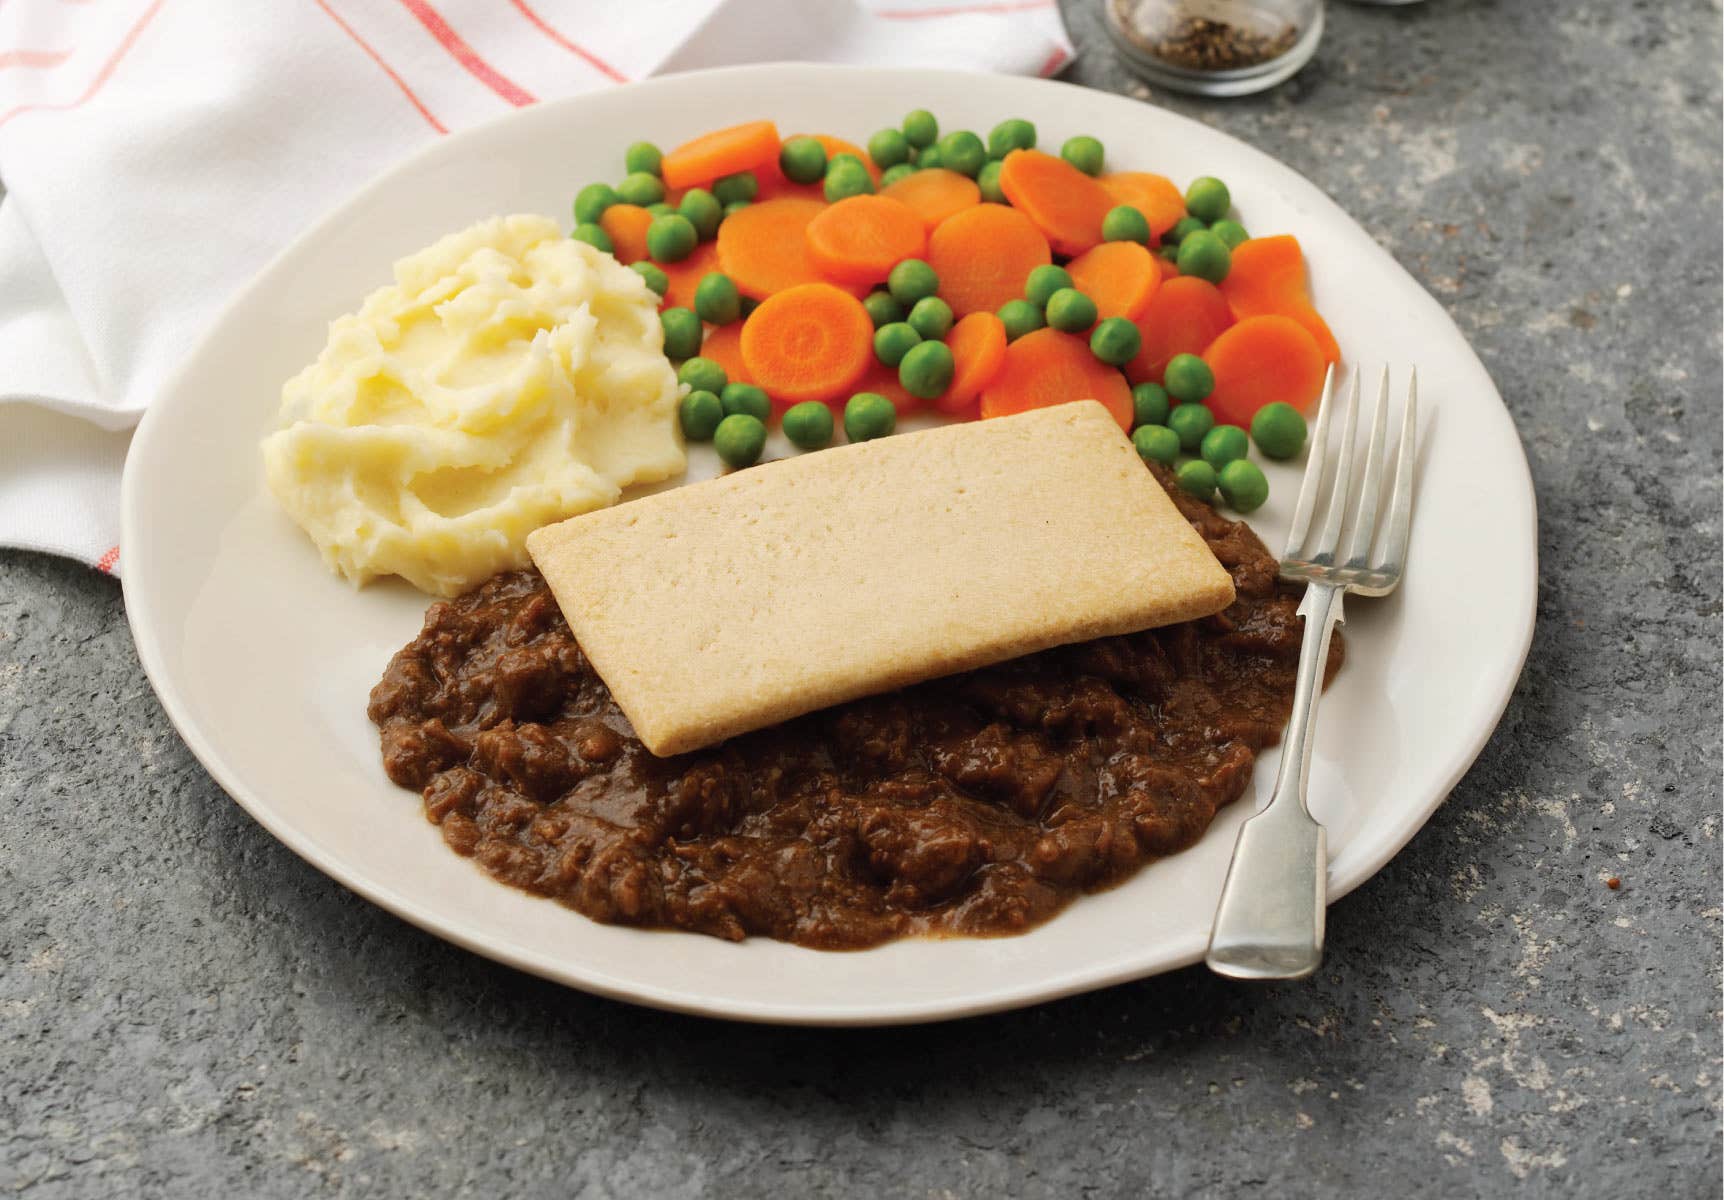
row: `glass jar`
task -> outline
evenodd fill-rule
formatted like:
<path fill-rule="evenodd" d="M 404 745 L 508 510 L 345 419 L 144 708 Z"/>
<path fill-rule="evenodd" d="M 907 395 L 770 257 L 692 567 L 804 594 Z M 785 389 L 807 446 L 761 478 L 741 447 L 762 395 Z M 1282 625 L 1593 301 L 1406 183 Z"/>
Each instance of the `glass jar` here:
<path fill-rule="evenodd" d="M 1174 90 L 1208 96 L 1238 96 L 1262 91 L 1289 78 L 1312 57 L 1322 36 L 1323 0 L 1101 0 L 1106 26 L 1127 63 L 1147 80 Z"/>

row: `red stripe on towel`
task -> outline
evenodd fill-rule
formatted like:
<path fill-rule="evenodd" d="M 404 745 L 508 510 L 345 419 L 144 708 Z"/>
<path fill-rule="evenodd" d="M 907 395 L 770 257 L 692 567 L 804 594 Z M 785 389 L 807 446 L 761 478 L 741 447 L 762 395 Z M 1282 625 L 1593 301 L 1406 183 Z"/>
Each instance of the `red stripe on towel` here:
<path fill-rule="evenodd" d="M 470 44 L 466 42 L 426 0 L 400 0 L 401 4 L 409 10 L 455 60 L 466 70 L 508 103 L 520 107 L 534 103 L 536 98 L 488 64 Z"/>
<path fill-rule="evenodd" d="M 510 0 L 514 7 L 532 24 L 550 39 L 569 52 L 582 59 L 613 81 L 621 83 L 629 82 L 628 77 L 589 51 L 565 37 L 545 21 L 523 0 Z"/>
<path fill-rule="evenodd" d="M 313 0 L 396 85 L 405 97 L 437 133 L 445 134 L 449 131 L 426 106 L 403 79 L 381 56 L 373 47 L 333 10 L 325 0 Z"/>
<path fill-rule="evenodd" d="M 95 96 L 112 76 L 118 66 L 162 7 L 164 0 L 155 0 L 128 32 L 83 93 L 72 101 L 59 103 L 45 102 L 19 105 L 0 115 L 0 127 L 15 117 L 33 111 L 68 111 L 78 108 Z"/>

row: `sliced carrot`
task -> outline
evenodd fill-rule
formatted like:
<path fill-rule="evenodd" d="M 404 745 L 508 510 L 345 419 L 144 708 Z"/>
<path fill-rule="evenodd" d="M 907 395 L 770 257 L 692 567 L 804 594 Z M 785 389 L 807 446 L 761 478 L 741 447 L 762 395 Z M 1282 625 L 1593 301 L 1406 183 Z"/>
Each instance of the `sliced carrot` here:
<path fill-rule="evenodd" d="M 981 394 L 980 414 L 985 419 L 1092 397 L 1105 405 L 1124 430 L 1129 430 L 1134 414 L 1130 388 L 1120 371 L 1097 360 L 1085 338 L 1045 327 L 1025 335 L 1006 346 L 1003 364 Z"/>
<path fill-rule="evenodd" d="M 612 241 L 614 256 L 625 265 L 648 258 L 646 235 L 653 218 L 644 207 L 628 204 L 614 204 L 604 210 L 598 223 Z"/>
<path fill-rule="evenodd" d="M 1143 214 L 1150 227 L 1153 245 L 1169 229 L 1187 214 L 1184 198 L 1177 186 L 1164 176 L 1143 172 L 1122 172 L 1100 176 L 1098 181 L 1109 194 L 1114 204 L 1134 206 Z"/>
<path fill-rule="evenodd" d="M 893 404 L 897 414 L 901 415 L 918 410 L 924 402 L 910 393 L 902 386 L 897 369 L 885 366 L 875 357 L 862 376 L 852 387 L 850 392 L 831 401 L 835 408 L 841 409 L 844 401 L 857 392 L 873 392 L 887 398 Z"/>
<path fill-rule="evenodd" d="M 755 171 L 758 187 L 755 203 L 784 196 L 793 196 L 820 201 L 824 200 L 822 184 L 818 181 L 810 184 L 798 184 L 786 178 L 776 159 Z"/>
<path fill-rule="evenodd" d="M 828 160 L 839 154 L 850 154 L 860 158 L 877 187 L 881 172 L 867 152 L 854 143 L 826 134 L 811 135 L 821 143 L 827 153 Z"/>
<path fill-rule="evenodd" d="M 1217 337 L 1203 355 L 1215 377 L 1215 388 L 1206 401 L 1218 422 L 1248 427 L 1255 413 L 1270 402 L 1283 401 L 1303 410 L 1320 394 L 1327 365 L 1318 342 L 1303 325 L 1289 317 L 1275 315 L 1247 317 Z"/>
<path fill-rule="evenodd" d="M 709 328 L 705 334 L 700 352 L 701 356 L 718 363 L 724 369 L 729 382 L 754 382 L 743 360 L 740 343 L 744 322 L 736 321 L 726 325 Z"/>
<path fill-rule="evenodd" d="M 660 172 L 665 185 L 670 188 L 683 188 L 708 183 L 723 176 L 756 169 L 776 161 L 780 147 L 780 139 L 774 122 L 762 120 L 749 122 L 709 132 L 681 145 L 662 157 Z"/>
<path fill-rule="evenodd" d="M 711 242 L 700 242 L 688 256 L 679 262 L 658 264 L 670 281 L 661 307 L 682 307 L 691 309 L 695 307 L 695 292 L 704 275 L 721 271 L 715 244 Z"/>
<path fill-rule="evenodd" d="M 939 279 L 939 294 L 959 317 L 978 311 L 994 311 L 1008 301 L 1022 296 L 1026 278 L 1033 268 L 1051 263 L 1050 247 L 1034 223 L 1022 213 L 1008 206 L 988 203 L 961 210 L 941 223 L 928 239 L 927 260 Z"/>
<path fill-rule="evenodd" d="M 785 288 L 823 280 L 823 276 L 810 259 L 806 249 L 806 230 L 811 221 L 828 207 L 822 200 L 786 196 L 750 204 L 722 221 L 716 241 L 719 263 L 743 294 L 761 300 Z"/>
<path fill-rule="evenodd" d="M 1248 239 L 1233 249 L 1230 271 L 1219 287 L 1235 316 L 1240 319 L 1261 315 L 1282 315 L 1299 322 L 1315 338 L 1328 363 L 1339 361 L 1340 350 L 1327 324 L 1311 304 L 1307 283 L 1304 256 L 1296 238 L 1288 235 Z"/>
<path fill-rule="evenodd" d="M 1146 309 L 1162 280 L 1159 260 L 1145 247 L 1134 242 L 1103 242 L 1070 261 L 1066 268 L 1076 287 L 1095 301 L 1100 318 L 1123 317 L 1136 321 Z"/>
<path fill-rule="evenodd" d="M 1003 160 L 998 183 L 1011 204 L 1030 218 L 1058 254 L 1078 255 L 1101 241 L 1101 221 L 1116 202 L 1102 185 L 1061 158 L 1034 150 L 1013 150 Z"/>
<path fill-rule="evenodd" d="M 957 321 L 947 336 L 946 343 L 954 359 L 953 379 L 946 392 L 933 403 L 943 413 L 960 413 L 971 407 L 980 393 L 998 374 L 1005 360 L 1007 341 L 1004 323 L 993 312 L 974 312 Z"/>
<path fill-rule="evenodd" d="M 845 198 L 817 215 L 806 227 L 806 247 L 810 261 L 830 279 L 851 283 L 870 284 L 884 282 L 894 266 L 906 258 L 921 258 L 926 248 L 926 232 L 919 216 L 898 200 L 878 195 L 864 194 Z"/>
<path fill-rule="evenodd" d="M 1167 280 L 1155 291 L 1141 317 L 1136 321 L 1141 337 L 1141 351 L 1125 366 L 1125 373 L 1133 383 L 1160 382 L 1167 362 L 1179 353 L 1201 354 L 1219 334 L 1233 324 L 1233 315 L 1216 286 L 1196 277 L 1176 277 Z"/>
<path fill-rule="evenodd" d="M 786 404 L 812 400 L 831 401 L 848 395 L 874 358 L 873 323 L 857 298 L 827 283 L 809 283 L 781 290 L 763 302 L 744 323 L 740 340 L 743 360 L 755 383 Z"/>
<path fill-rule="evenodd" d="M 950 216 L 981 203 L 980 189 L 974 180 L 957 172 L 941 168 L 931 168 L 916 171 L 883 189 L 880 194 L 891 197 L 907 205 L 921 217 L 927 229 L 931 231 Z"/>

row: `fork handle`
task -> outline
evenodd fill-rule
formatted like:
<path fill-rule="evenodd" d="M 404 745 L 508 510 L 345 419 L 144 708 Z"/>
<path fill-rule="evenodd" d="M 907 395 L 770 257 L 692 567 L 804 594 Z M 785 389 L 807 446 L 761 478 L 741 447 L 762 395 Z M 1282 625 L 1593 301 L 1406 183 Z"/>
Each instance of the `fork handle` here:
<path fill-rule="evenodd" d="M 1327 858 L 1325 829 L 1308 814 L 1306 794 L 1317 709 L 1334 624 L 1342 620 L 1342 587 L 1312 582 L 1298 608 L 1305 622 L 1293 703 L 1280 769 L 1268 805 L 1242 826 L 1219 903 L 1205 962 L 1218 973 L 1242 979 L 1297 979 L 1313 973 L 1321 962 L 1325 928 Z"/>

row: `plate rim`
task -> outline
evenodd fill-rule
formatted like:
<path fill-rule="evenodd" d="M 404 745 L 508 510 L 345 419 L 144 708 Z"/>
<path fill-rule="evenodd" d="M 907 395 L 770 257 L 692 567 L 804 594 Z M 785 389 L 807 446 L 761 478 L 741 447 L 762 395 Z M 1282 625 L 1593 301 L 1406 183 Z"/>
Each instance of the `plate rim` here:
<path fill-rule="evenodd" d="M 166 663 L 139 562 L 149 563 L 148 554 L 130 556 L 121 577 L 128 623 L 146 678 L 179 737 L 224 792 L 288 849 L 338 884 L 426 932 L 507 966 L 606 998 L 692 1015 L 755 1023 L 837 1027 L 927 1023 L 995 1013 L 1162 974 L 1202 960 L 1201 938 L 1156 965 L 1106 963 L 960 1000 L 914 1000 L 895 1005 L 738 1002 L 629 981 L 516 944 L 476 935 L 329 855 L 248 787 L 223 752 L 204 735 Z M 1517 478 L 1526 503 L 1522 534 L 1531 551 L 1525 566 L 1530 583 L 1519 619 L 1518 648 L 1482 686 L 1488 699 L 1475 710 L 1482 715 L 1444 758 L 1440 785 L 1417 809 L 1405 833 L 1340 877 L 1331 873 L 1328 901 L 1332 905 L 1379 872 L 1415 837 L 1476 761 L 1499 726 L 1523 671 L 1535 631 L 1539 590 L 1537 497 L 1519 430 L 1476 351 L 1441 304 L 1336 201 L 1294 167 L 1236 136 L 1160 106 L 1064 81 L 994 75 L 1030 91 L 1062 89 L 1104 106 L 1141 105 L 1205 138 L 1221 138 L 1254 161 L 1284 175 L 1289 198 L 1357 228 L 1379 259 L 1434 305 L 1489 384 L 1503 427 L 1512 436 Z M 485 139 L 499 126 L 585 105 L 593 96 L 672 90 L 710 79 L 728 87 L 809 73 L 903 80 L 974 78 L 964 71 L 792 62 L 768 62 L 681 72 L 543 102 L 467 127 L 393 161 L 334 205 L 265 263 L 211 318 L 208 331 L 185 353 L 141 418 L 127 454 L 121 482 L 121 545 L 147 546 L 137 527 L 144 466 L 166 412 L 230 314 L 260 291 L 284 260 L 340 222 L 398 175 Z M 654 936 L 692 936 L 665 930 Z"/>

